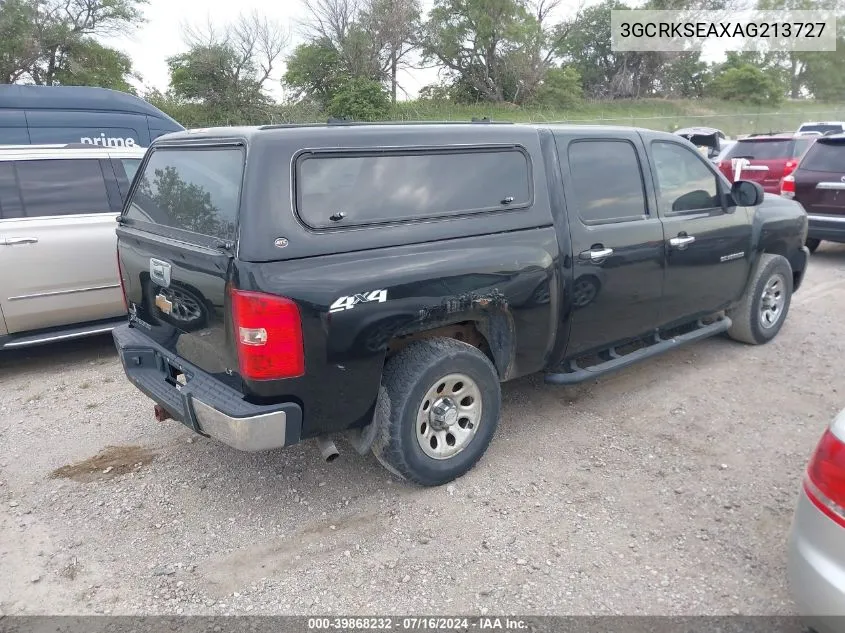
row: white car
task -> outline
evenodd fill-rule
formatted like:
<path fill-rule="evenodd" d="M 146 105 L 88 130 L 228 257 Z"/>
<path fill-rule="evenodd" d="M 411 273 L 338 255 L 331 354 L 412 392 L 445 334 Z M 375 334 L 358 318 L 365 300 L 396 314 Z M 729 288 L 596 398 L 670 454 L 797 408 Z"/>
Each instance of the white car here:
<path fill-rule="evenodd" d="M 806 122 L 801 125 L 797 131 L 797 135 L 825 135 L 835 133 L 840 133 L 845 132 L 845 122 L 841 121 L 822 121 L 820 122 Z"/>
<path fill-rule="evenodd" d="M 21 347 L 104 332 L 128 318 L 119 278 L 116 256 L 116 222 L 133 177 L 145 153 L 145 149 L 74 144 L 43 146 L 0 146 L 0 350 Z"/>

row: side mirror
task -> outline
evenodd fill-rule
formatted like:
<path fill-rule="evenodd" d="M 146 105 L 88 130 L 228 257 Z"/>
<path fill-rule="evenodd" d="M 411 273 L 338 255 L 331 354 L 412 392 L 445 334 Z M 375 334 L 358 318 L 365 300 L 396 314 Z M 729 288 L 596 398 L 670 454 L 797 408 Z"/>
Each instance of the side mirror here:
<path fill-rule="evenodd" d="M 750 181 L 738 180 L 733 183 L 731 190 L 731 196 L 737 206 L 743 206 L 747 207 L 760 205 L 763 201 L 765 196 L 765 192 L 762 186 L 758 183 Z"/>

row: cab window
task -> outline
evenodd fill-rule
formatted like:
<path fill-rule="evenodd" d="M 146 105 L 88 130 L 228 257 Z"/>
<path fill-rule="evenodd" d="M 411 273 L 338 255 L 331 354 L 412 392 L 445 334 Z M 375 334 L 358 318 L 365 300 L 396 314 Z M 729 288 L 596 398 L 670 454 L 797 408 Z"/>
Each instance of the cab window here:
<path fill-rule="evenodd" d="M 700 156 L 690 149 L 676 143 L 656 141 L 651 145 L 660 208 L 666 213 L 681 213 L 707 211 L 721 207 L 721 200 L 717 177 L 706 165 Z"/>

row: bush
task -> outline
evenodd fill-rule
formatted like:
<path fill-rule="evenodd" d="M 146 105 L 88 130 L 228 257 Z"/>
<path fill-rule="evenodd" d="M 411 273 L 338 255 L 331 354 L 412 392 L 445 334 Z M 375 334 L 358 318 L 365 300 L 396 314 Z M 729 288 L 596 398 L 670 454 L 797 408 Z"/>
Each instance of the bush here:
<path fill-rule="evenodd" d="M 743 64 L 736 67 L 729 68 L 717 74 L 711 84 L 711 95 L 725 100 L 745 102 L 756 105 L 776 105 L 782 101 L 784 96 L 784 88 L 779 81 L 755 66 L 748 64 Z"/>
<path fill-rule="evenodd" d="M 378 82 L 366 79 L 355 78 L 349 81 L 340 88 L 331 100 L 329 107 L 329 114 L 334 117 L 345 117 L 360 121 L 374 121 L 385 120 L 389 117 L 390 105 L 390 98 L 382 85 Z"/>
<path fill-rule="evenodd" d="M 553 68 L 548 70 L 534 100 L 536 104 L 553 108 L 564 109 L 573 107 L 580 103 L 582 96 L 582 87 L 580 74 L 573 68 L 567 67 L 565 68 Z"/>

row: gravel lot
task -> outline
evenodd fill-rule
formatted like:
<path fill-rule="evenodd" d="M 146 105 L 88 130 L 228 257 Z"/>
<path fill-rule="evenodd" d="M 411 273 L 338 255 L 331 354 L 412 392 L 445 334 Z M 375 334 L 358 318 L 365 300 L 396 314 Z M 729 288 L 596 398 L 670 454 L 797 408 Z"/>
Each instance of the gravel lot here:
<path fill-rule="evenodd" d="M 155 423 L 151 403 L 123 378 L 109 337 L 0 356 L 0 613 L 10 614 L 243 614 L 247 613 L 434 614 L 792 614 L 785 582 L 785 540 L 803 467 L 825 424 L 845 403 L 842 314 L 845 309 L 845 246 L 824 244 L 815 257 L 781 334 L 772 344 L 753 348 L 722 339 L 705 341 L 579 388 L 547 387 L 538 375 L 505 385 L 503 421 L 487 455 L 471 473 L 448 487 L 421 489 L 394 479 L 372 457 L 362 458 L 340 441 L 341 459 L 325 465 L 312 442 L 269 454 L 246 455 L 192 434 L 176 422 Z"/>

